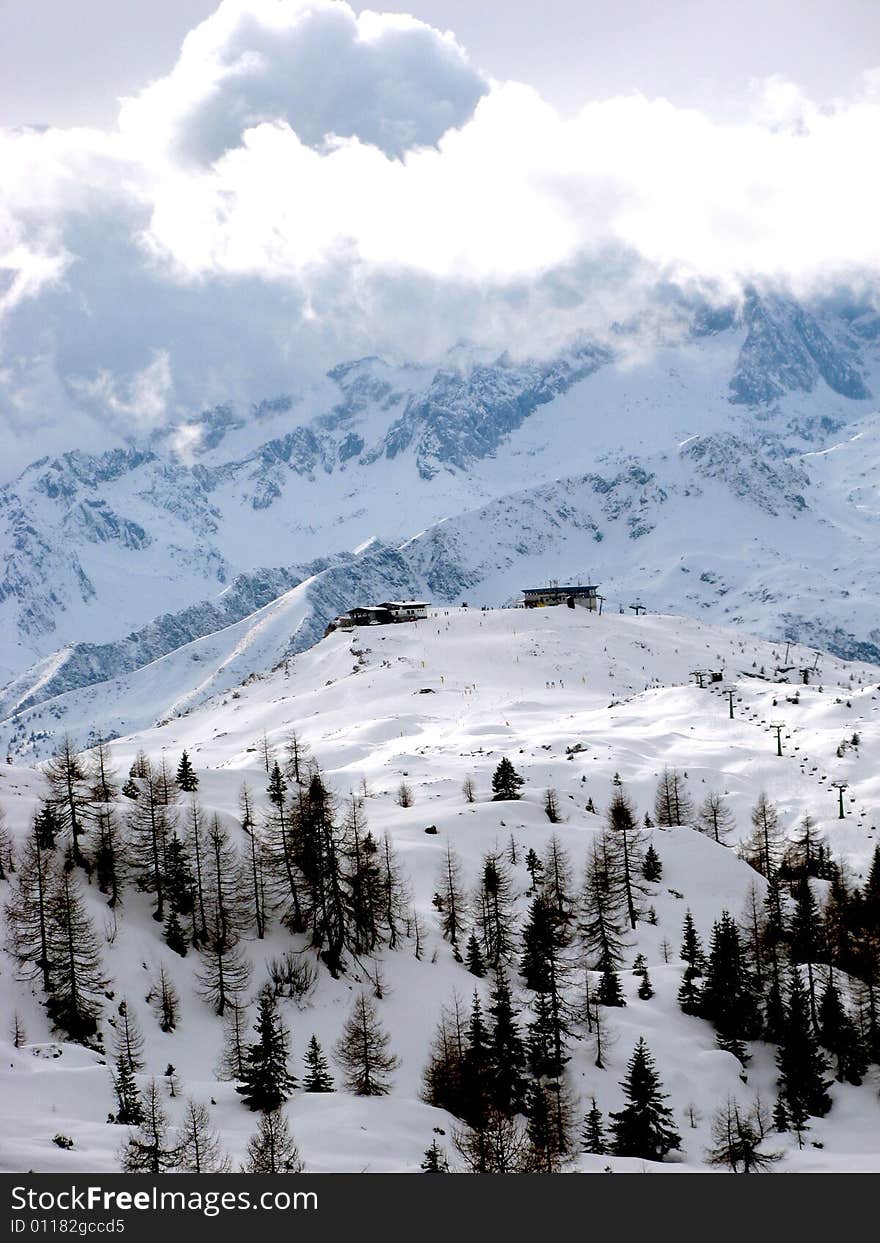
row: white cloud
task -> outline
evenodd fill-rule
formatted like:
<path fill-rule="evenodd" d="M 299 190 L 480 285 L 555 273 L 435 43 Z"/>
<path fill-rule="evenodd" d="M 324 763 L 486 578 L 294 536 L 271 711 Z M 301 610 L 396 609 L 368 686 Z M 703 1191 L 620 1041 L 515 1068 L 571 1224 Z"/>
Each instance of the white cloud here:
<path fill-rule="evenodd" d="M 775 78 L 753 85 L 752 118 L 736 125 L 637 95 L 590 102 L 574 117 L 563 117 L 523 83 L 484 83 L 452 39 L 410 19 L 363 13 L 325 0 L 228 0 L 188 37 L 173 71 L 122 107 L 119 131 L 59 130 L 0 134 L 0 416 L 19 430 L 49 422 L 48 404 L 69 438 L 81 428 L 78 418 L 99 419 L 116 431 L 162 421 L 220 400 L 250 400 L 288 390 L 339 359 L 374 351 L 412 359 L 436 358 L 463 338 L 490 349 L 542 352 L 640 309 L 656 282 L 698 283 L 735 297 L 745 281 L 764 278 L 808 294 L 837 280 L 880 276 L 880 171 L 873 154 L 880 145 L 880 71 L 831 108 L 817 108 L 796 85 Z"/>
<path fill-rule="evenodd" d="M 142 431 L 148 431 L 164 423 L 169 412 L 169 398 L 174 387 L 168 351 L 158 350 L 149 363 L 125 380 L 107 370 L 101 369 L 92 378 L 71 376 L 69 382 L 72 391 L 89 404 L 119 417 L 124 424 L 133 426 Z"/>
<path fill-rule="evenodd" d="M 466 123 L 488 84 L 450 34 L 442 34 L 411 17 L 366 12 L 358 16 L 340 0 L 224 0 L 214 15 L 188 34 L 173 72 L 123 104 L 119 122 L 123 132 L 148 147 L 166 143 L 175 153 L 208 163 L 240 144 L 244 131 L 264 122 L 289 122 L 305 143 L 319 148 L 328 135 L 359 138 L 396 157 L 415 146 L 433 144 L 448 128 Z"/>

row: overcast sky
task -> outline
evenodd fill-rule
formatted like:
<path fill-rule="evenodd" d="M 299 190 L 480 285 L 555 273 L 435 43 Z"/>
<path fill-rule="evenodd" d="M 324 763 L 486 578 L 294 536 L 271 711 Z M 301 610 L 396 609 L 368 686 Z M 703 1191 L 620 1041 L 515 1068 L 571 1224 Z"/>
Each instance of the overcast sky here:
<path fill-rule="evenodd" d="M 794 79 L 821 103 L 848 89 L 862 71 L 880 65 L 880 0 L 410 0 L 399 5 L 353 5 L 356 11 L 398 7 L 442 29 L 451 28 L 479 66 L 494 78 L 517 78 L 537 86 L 545 97 L 564 109 L 632 89 L 728 115 L 741 111 L 750 80 L 775 74 Z M 109 125 L 116 117 L 118 96 L 132 93 L 169 70 L 187 31 L 216 8 L 216 0 L 0 0 L 0 124 Z"/>
<path fill-rule="evenodd" d="M 605 340 L 614 320 L 644 325 L 639 351 L 679 328 L 669 285 L 729 304 L 756 280 L 801 297 L 843 287 L 871 292 L 880 286 L 880 0 L 415 0 L 383 13 L 328 0 L 0 0 L 0 441 L 7 472 L 43 451 L 148 433 L 222 401 L 241 404 L 303 389 L 338 362 L 374 353 L 395 361 L 437 363 L 463 342 L 481 353 L 543 358 L 577 339 Z"/>

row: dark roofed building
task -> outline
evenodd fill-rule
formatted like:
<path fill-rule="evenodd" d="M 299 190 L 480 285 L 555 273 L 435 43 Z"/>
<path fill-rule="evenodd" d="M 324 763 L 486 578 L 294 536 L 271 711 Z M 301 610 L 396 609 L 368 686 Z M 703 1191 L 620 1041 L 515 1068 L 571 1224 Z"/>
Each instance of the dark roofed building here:
<path fill-rule="evenodd" d="M 392 622 L 392 617 L 387 607 L 383 606 L 360 606 L 349 610 L 348 615 L 352 625 L 367 625 L 386 624 Z"/>
<path fill-rule="evenodd" d="M 379 605 L 357 606 L 336 618 L 327 629 L 350 629 L 356 626 L 373 625 L 381 625 L 414 621 L 426 618 L 429 603 L 420 601 L 387 601 Z"/>

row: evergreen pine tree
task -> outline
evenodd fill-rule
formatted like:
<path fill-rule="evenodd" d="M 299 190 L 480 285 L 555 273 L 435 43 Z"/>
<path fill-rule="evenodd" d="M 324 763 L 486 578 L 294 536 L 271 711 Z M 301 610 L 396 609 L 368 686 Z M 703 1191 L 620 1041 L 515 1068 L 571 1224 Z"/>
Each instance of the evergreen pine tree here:
<path fill-rule="evenodd" d="M 282 807 L 286 800 L 286 794 L 287 784 L 281 772 L 279 765 L 275 762 L 272 768 L 269 784 L 267 788 L 267 792 L 270 803 L 277 807 Z"/>
<path fill-rule="evenodd" d="M 826 1067 L 810 1020 L 808 998 L 797 966 L 793 965 L 790 970 L 785 1022 L 777 1057 L 777 1064 L 780 1074 L 780 1093 L 784 1098 L 789 1125 L 796 1133 L 802 1146 L 802 1133 L 810 1116 L 824 1116 L 832 1106 L 824 1076 Z"/>
<path fill-rule="evenodd" d="M 186 793 L 192 793 L 198 788 L 199 780 L 185 749 L 182 753 L 176 773 L 176 782 L 180 790 Z"/>
<path fill-rule="evenodd" d="M 311 933 L 311 940 L 334 979 L 340 973 L 347 929 L 346 890 L 343 868 L 345 853 L 344 833 L 336 821 L 334 802 L 319 772 L 315 771 L 303 796 L 299 802 L 295 827 L 295 862 L 304 882 L 305 900 L 303 918 Z"/>
<path fill-rule="evenodd" d="M 466 946 L 465 961 L 469 972 L 478 978 L 485 977 L 485 964 L 482 955 L 479 943 L 475 934 L 471 931 Z"/>
<path fill-rule="evenodd" d="M 116 1123 L 127 1125 L 140 1125 L 144 1116 L 143 1104 L 134 1073 L 126 1057 L 120 1053 L 116 1058 L 112 1075 L 113 1086 L 117 1103 L 117 1112 L 112 1119 Z"/>
<path fill-rule="evenodd" d="M 304 1056 L 304 1061 L 306 1073 L 303 1082 L 303 1090 L 312 1093 L 325 1093 L 334 1091 L 334 1085 L 327 1061 L 316 1036 L 312 1034 Z"/>
<path fill-rule="evenodd" d="M 163 935 L 166 943 L 170 949 L 181 957 L 185 957 L 188 951 L 187 939 L 183 931 L 177 911 L 169 905 L 168 913 L 165 923 Z"/>
<path fill-rule="evenodd" d="M 99 890 L 108 897 L 107 905 L 113 910 L 121 901 L 121 892 L 127 873 L 127 854 L 119 822 L 113 806 L 101 805 L 95 813 L 95 822 L 97 833 L 97 840 L 94 853 L 95 874 Z"/>
<path fill-rule="evenodd" d="M 880 845 L 876 845 L 873 850 L 872 859 L 867 878 L 863 891 L 863 900 L 868 918 L 868 922 L 872 925 L 875 930 L 880 929 Z"/>
<path fill-rule="evenodd" d="M 697 974 L 702 974 L 704 962 L 704 955 L 691 911 L 687 909 L 682 930 L 682 942 L 679 956 L 689 966 L 697 969 Z"/>
<path fill-rule="evenodd" d="M 742 951 L 737 925 L 728 912 L 724 911 L 713 929 L 702 995 L 702 1013 L 715 1027 L 719 1045 L 745 1063 L 747 1055 L 745 1042 L 759 1035 L 760 1021 L 752 980 L 748 972 Z"/>
<path fill-rule="evenodd" d="M 489 1106 L 491 1067 L 491 1053 L 489 1045 L 489 1036 L 483 1015 L 479 996 L 475 990 L 473 994 L 471 1013 L 467 1028 L 467 1041 L 462 1064 L 462 1116 L 474 1129 L 480 1129 L 484 1124 Z"/>
<path fill-rule="evenodd" d="M 165 842 L 165 848 L 163 864 L 163 886 L 168 905 L 178 916 L 186 916 L 192 913 L 194 894 L 194 882 L 191 863 L 186 845 L 175 831 L 171 831 Z"/>
<path fill-rule="evenodd" d="M 702 973 L 690 965 L 685 967 L 677 996 L 678 1003 L 683 1013 L 694 1016 L 702 1015 L 703 1009 L 702 990 L 697 981 Z"/>
<path fill-rule="evenodd" d="M 763 1033 L 765 1039 L 774 1043 L 778 1043 L 782 1040 L 786 1022 L 785 1003 L 783 995 L 781 973 L 777 962 L 768 983 L 764 1006 Z"/>
<path fill-rule="evenodd" d="M 57 845 L 57 841 L 60 831 L 60 827 L 51 803 L 47 801 L 42 803 L 34 818 L 34 827 L 43 849 L 49 851 L 54 851 Z"/>
<path fill-rule="evenodd" d="M 531 883 L 529 893 L 534 893 L 542 882 L 543 874 L 543 866 L 538 856 L 533 848 L 529 848 L 525 858 L 526 869 L 529 874 Z"/>
<path fill-rule="evenodd" d="M 602 972 L 599 985 L 594 995 L 596 1003 L 606 1006 L 617 1007 L 626 1007 L 626 1002 L 617 971 L 607 970 Z"/>
<path fill-rule="evenodd" d="M 295 1085 L 295 1079 L 288 1069 L 289 1039 L 287 1031 L 277 1012 L 274 998 L 268 989 L 260 995 L 258 1017 L 254 1030 L 259 1038 L 246 1049 L 240 1080 L 236 1089 L 251 1110 L 269 1113 L 284 1105 Z"/>
<path fill-rule="evenodd" d="M 441 1174 L 449 1173 L 448 1161 L 444 1152 L 438 1144 L 435 1137 L 425 1151 L 420 1168 L 424 1173 Z"/>
<path fill-rule="evenodd" d="M 479 888 L 475 898 L 475 924 L 485 962 L 494 969 L 498 964 L 509 960 L 513 946 L 513 899 L 510 875 L 505 861 L 497 852 L 489 852 L 484 856 Z"/>
<path fill-rule="evenodd" d="M 523 938 L 524 949 L 521 962 L 521 969 L 527 986 L 534 991 L 533 1019 L 529 1026 L 529 1060 L 535 1075 L 558 1077 L 567 1058 L 566 1048 L 569 1031 L 569 1016 L 565 993 L 571 968 L 565 955 L 566 939 L 565 926 L 557 919 L 555 910 L 543 892 L 533 900 Z"/>
<path fill-rule="evenodd" d="M 525 1075 L 525 1047 L 517 1022 L 517 1012 L 514 1006 L 509 984 L 503 968 L 499 967 L 496 972 L 489 1013 L 493 1021 L 489 1041 L 489 1094 L 492 1106 L 503 1115 L 508 1116 L 521 1112 L 524 1104 L 526 1084 Z"/>
<path fill-rule="evenodd" d="M 559 1169 L 559 1156 L 554 1141 L 551 1114 L 552 1106 L 547 1085 L 539 1078 L 534 1078 L 529 1085 L 526 1105 L 527 1131 L 530 1147 L 533 1169 L 542 1173 L 557 1173 Z"/>
<path fill-rule="evenodd" d="M 531 1167 L 536 1172 L 553 1173 L 558 1172 L 571 1151 L 571 1106 L 564 1080 L 559 1074 L 548 1079 L 536 1077 L 529 1085 L 526 1103 L 527 1133 L 531 1152 Z"/>
<path fill-rule="evenodd" d="M 502 757 L 492 777 L 493 801 L 516 800 L 521 797 L 519 792 L 525 781 L 516 771 L 510 760 L 506 757 Z"/>
<path fill-rule="evenodd" d="M 582 1152 L 598 1155 L 605 1155 L 608 1151 L 602 1111 L 598 1108 L 595 1097 L 591 1097 L 591 1107 L 585 1117 L 581 1134 Z"/>
<path fill-rule="evenodd" d="M 621 1084 L 626 1102 L 623 1110 L 611 1114 L 612 1150 L 616 1155 L 636 1157 L 658 1161 L 663 1159 L 668 1152 L 679 1147 L 681 1139 L 674 1126 L 672 1111 L 662 1103 L 666 1098 L 652 1057 L 643 1037 L 638 1041 L 627 1067 L 627 1073 Z"/>
<path fill-rule="evenodd" d="M 836 1078 L 838 1082 L 848 1082 L 855 1085 L 860 1084 L 867 1067 L 864 1052 L 856 1026 L 844 1007 L 832 973 L 829 972 L 828 980 L 819 1005 L 819 1036 L 822 1044 L 834 1057 L 836 1065 Z"/>
<path fill-rule="evenodd" d="M 808 878 L 804 877 L 796 886 L 794 911 L 789 928 L 791 961 L 805 965 L 810 1016 L 814 1030 L 818 1027 L 817 990 L 814 966 L 823 956 L 824 937 L 819 910 Z"/>
<path fill-rule="evenodd" d="M 653 844 L 649 844 L 646 850 L 642 863 L 642 874 L 645 880 L 653 883 L 659 881 L 662 875 L 662 863 L 654 848 Z"/>

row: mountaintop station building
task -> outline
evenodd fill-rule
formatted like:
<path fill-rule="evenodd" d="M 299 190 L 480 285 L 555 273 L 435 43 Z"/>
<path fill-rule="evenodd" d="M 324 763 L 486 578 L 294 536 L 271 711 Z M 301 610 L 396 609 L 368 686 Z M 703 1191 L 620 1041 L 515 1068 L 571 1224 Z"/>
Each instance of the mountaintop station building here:
<path fill-rule="evenodd" d="M 552 584 L 548 586 L 523 590 L 523 603 L 525 608 L 534 608 L 564 605 L 570 608 L 580 607 L 592 611 L 600 611 L 600 602 L 602 598 L 596 585 L 577 586 Z"/>
<path fill-rule="evenodd" d="M 331 628 L 339 627 L 345 629 L 361 625 L 379 625 L 421 620 L 426 619 L 428 603 L 419 601 L 388 601 L 376 606 L 358 606 L 337 618 L 331 624 Z"/>

